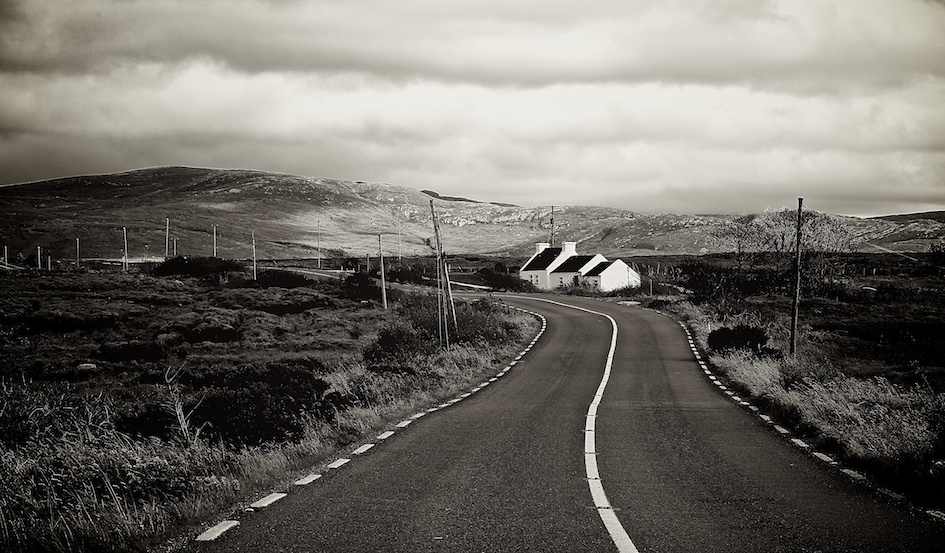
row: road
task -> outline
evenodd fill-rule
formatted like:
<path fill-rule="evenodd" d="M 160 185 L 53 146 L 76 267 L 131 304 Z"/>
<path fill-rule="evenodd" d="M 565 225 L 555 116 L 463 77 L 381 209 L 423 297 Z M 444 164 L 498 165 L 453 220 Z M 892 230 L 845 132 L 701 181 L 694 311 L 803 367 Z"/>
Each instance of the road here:
<path fill-rule="evenodd" d="M 641 551 L 645 552 L 738 551 L 940 551 L 945 539 L 945 524 L 871 490 L 801 451 L 713 385 L 697 366 L 681 326 L 666 317 L 649 311 L 586 299 L 554 297 L 554 301 L 581 306 L 608 317 L 530 298 L 509 298 L 509 302 L 545 315 L 547 328 L 535 347 L 501 378 L 462 401 L 415 420 L 375 446 L 311 484 L 289 491 L 287 496 L 263 510 L 240 516 L 240 525 L 211 542 L 192 542 L 193 551 L 393 551 L 413 552 L 498 551 Z M 614 360 L 602 394 L 600 389 L 610 351 Z M 613 324 L 619 329 L 612 348 Z"/>

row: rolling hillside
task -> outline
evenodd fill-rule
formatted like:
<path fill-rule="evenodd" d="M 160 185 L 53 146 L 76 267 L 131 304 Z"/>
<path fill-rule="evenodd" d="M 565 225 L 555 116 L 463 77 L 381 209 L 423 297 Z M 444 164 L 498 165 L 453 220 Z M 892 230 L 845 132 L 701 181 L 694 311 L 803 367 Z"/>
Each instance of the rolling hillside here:
<path fill-rule="evenodd" d="M 11 260 L 19 254 L 28 256 L 40 246 L 55 259 L 74 259 L 75 241 L 79 237 L 82 258 L 119 258 L 122 254 L 122 227 L 127 227 L 131 258 L 164 257 L 165 219 L 170 218 L 171 239 L 177 238 L 178 253 L 186 255 L 211 255 L 213 225 L 217 226 L 219 256 L 245 259 L 251 256 L 250 232 L 255 232 L 260 258 L 314 257 L 320 241 L 323 257 L 330 251 L 355 256 L 376 255 L 378 234 L 385 234 L 385 254 L 424 255 L 432 252 L 428 244 L 432 231 L 429 203 L 432 198 L 440 217 L 445 248 L 452 253 L 526 256 L 532 251 L 534 242 L 549 240 L 551 207 L 524 207 L 451 197 L 389 184 L 305 177 L 256 171 L 161 167 L 111 174 L 74 177 L 0 187 L 0 245 L 8 245 Z M 556 239 L 578 241 L 580 251 L 598 251 L 609 256 L 660 254 L 695 254 L 713 251 L 712 230 L 732 217 L 724 215 L 641 214 L 607 207 L 556 206 Z M 926 251 L 929 242 L 945 237 L 945 224 L 941 212 L 867 219 L 847 218 L 863 241 L 862 251 L 878 251 L 865 242 L 896 251 Z"/>

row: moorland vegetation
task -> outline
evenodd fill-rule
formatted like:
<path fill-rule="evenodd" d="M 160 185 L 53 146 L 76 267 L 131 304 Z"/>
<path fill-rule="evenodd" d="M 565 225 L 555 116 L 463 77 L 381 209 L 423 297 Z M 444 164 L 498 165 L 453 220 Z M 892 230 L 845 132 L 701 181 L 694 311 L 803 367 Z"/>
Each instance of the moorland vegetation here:
<path fill-rule="evenodd" d="M 239 263 L 212 258 L 172 259 L 149 270 L 129 273 L 85 271 L 46 273 L 24 271 L 0 274 L 0 497 L 0 551 L 139 551 L 322 462 L 327 456 L 403 414 L 456 393 L 511 356 L 537 326 L 533 319 L 488 300 L 457 304 L 458 329 L 448 350 L 437 346 L 437 298 L 430 294 L 389 291 L 392 309 L 386 312 L 377 306 L 378 289 L 371 279 L 356 274 L 343 281 L 316 281 L 285 271 L 263 271 L 255 281 Z"/>
<path fill-rule="evenodd" d="M 743 397 L 750 397 L 784 425 L 793 426 L 804 439 L 867 474 L 879 484 L 903 491 L 919 502 L 939 508 L 945 503 L 945 357 L 945 270 L 940 245 L 934 245 L 926 255 L 856 254 L 848 234 L 835 218 L 814 213 L 806 221 L 803 247 L 799 337 L 795 356 L 789 353 L 794 272 L 793 212 L 777 212 L 735 221 L 718 239 L 729 240 L 729 255 L 641 260 L 644 282 L 657 282 L 652 296 L 646 286 L 635 292 L 647 306 L 668 310 L 687 322 L 713 365 Z"/>

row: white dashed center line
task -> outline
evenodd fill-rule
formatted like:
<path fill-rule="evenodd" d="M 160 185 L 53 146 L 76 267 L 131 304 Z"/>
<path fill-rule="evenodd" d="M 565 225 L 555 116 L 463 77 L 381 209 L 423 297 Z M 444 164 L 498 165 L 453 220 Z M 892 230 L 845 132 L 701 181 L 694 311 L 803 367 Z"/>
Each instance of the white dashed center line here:
<path fill-rule="evenodd" d="M 601 401 L 607 384 L 609 380 L 616 348 L 618 327 L 616 322 L 611 316 L 584 308 L 548 300 L 539 300 L 604 317 L 609 320 L 612 326 L 612 335 L 611 342 L 601 381 L 586 414 L 584 453 L 586 476 L 594 505 L 602 521 L 619 553 L 638 553 L 637 549 L 619 520 L 605 493 L 597 465 L 596 438 L 595 427 L 598 407 Z"/>

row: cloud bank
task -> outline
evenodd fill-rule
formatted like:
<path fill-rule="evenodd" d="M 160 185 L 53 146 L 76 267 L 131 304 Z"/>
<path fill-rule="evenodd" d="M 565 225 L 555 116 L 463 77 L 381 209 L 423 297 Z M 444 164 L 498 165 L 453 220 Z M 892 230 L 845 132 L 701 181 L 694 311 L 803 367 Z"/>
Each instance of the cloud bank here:
<path fill-rule="evenodd" d="M 813 208 L 853 215 L 945 209 L 945 8 L 938 2 L 914 0 L 792 1 L 723 0 L 549 2 L 505 2 L 234 0 L 0 0 L 0 183 L 168 164 L 253 168 L 317 176 L 383 181 L 452 194 L 530 205 L 600 204 L 648 212 L 744 212 L 792 204 L 799 195 Z"/>

